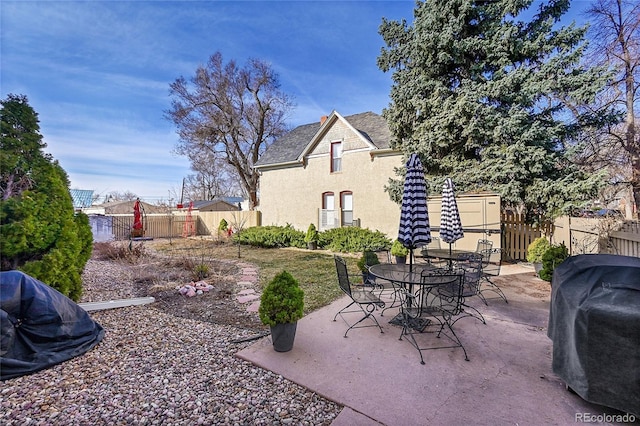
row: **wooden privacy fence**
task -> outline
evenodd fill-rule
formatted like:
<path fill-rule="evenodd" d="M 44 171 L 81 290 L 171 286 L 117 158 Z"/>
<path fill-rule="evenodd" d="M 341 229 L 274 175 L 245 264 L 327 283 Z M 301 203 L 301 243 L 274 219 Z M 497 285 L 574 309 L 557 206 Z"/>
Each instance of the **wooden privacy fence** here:
<path fill-rule="evenodd" d="M 577 218 L 566 216 L 559 217 L 552 223 L 547 223 L 541 226 L 536 226 L 525 223 L 525 216 L 508 213 L 502 215 L 502 246 L 505 251 L 505 259 L 509 260 L 526 261 L 527 248 L 533 240 L 543 235 L 548 236 L 553 244 L 565 244 L 569 250 L 570 255 L 607 253 L 637 257 L 640 257 L 640 221 L 623 221 L 610 218 Z"/>
<path fill-rule="evenodd" d="M 261 215 L 259 211 L 221 211 L 219 212 L 192 212 L 191 217 L 182 212 L 175 214 L 151 214 L 143 216 L 143 223 L 144 237 L 153 238 L 171 238 L 182 237 L 186 230 L 194 229 L 193 235 L 217 235 L 220 220 L 225 219 L 229 226 L 236 230 L 261 225 Z M 132 214 L 116 215 L 89 217 L 95 241 L 120 240 L 130 239 L 134 219 Z"/>
<path fill-rule="evenodd" d="M 640 221 L 623 221 L 611 218 L 575 218 L 563 217 L 557 219 L 554 235 L 554 243 L 564 243 L 569 248 L 572 255 L 594 253 L 608 253 L 636 257 L 640 257 Z"/>
<path fill-rule="evenodd" d="M 611 232 L 609 236 L 608 246 L 612 249 L 614 253 L 629 256 L 640 257 L 640 221 L 626 221 L 621 226 L 620 230 Z"/>
<path fill-rule="evenodd" d="M 547 235 L 552 231 L 552 224 L 546 224 L 540 227 L 525 223 L 525 215 L 508 212 L 502 214 L 501 220 L 502 222 L 502 246 L 504 250 L 504 256 L 506 260 L 522 261 L 526 261 L 527 250 L 530 243 L 537 238 L 544 234 Z"/>

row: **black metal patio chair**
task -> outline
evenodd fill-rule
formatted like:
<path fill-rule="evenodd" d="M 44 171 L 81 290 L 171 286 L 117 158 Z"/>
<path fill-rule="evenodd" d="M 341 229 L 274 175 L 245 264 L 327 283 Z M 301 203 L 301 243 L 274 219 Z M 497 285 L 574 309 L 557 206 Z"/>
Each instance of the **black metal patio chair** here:
<path fill-rule="evenodd" d="M 485 250 L 481 253 L 483 258 L 482 273 L 478 294 L 486 305 L 487 301 L 483 293 L 489 291 L 496 293 L 500 297 L 508 304 L 508 301 L 504 293 L 492 279 L 500 274 L 503 252 L 503 250 L 499 248 L 491 248 L 493 249 Z"/>
<path fill-rule="evenodd" d="M 345 332 L 344 337 L 346 338 L 349 331 L 354 328 L 359 328 L 377 326 L 383 334 L 383 330 L 373 313 L 378 308 L 384 308 L 385 304 L 372 290 L 372 286 L 352 286 L 346 263 L 342 257 L 334 255 L 339 285 L 341 289 L 350 299 L 350 303 L 338 312 L 334 317 L 333 321 L 335 321 L 339 315 L 349 327 Z M 354 323 L 350 323 L 344 315 L 352 313 L 359 313 L 364 315 Z M 368 319 L 373 320 L 373 324 L 361 324 Z"/>
<path fill-rule="evenodd" d="M 435 258 L 429 258 L 428 256 L 429 250 L 437 250 L 441 249 L 441 241 L 439 237 L 431 236 L 431 242 L 426 245 L 421 247 L 420 250 L 421 256 L 424 261 L 436 267 L 443 267 L 443 268 L 448 266 L 448 261 Z"/>
<path fill-rule="evenodd" d="M 486 325 L 486 320 L 480 311 L 467 303 L 467 299 L 477 295 L 479 297 L 484 301 L 479 293 L 483 271 L 482 270 L 482 262 L 483 258 L 481 254 L 475 253 L 463 253 L 458 256 L 456 262 L 456 267 L 464 272 L 463 309 L 466 315 L 462 315 L 456 319 L 456 321 L 467 316 L 474 317 Z"/>
<path fill-rule="evenodd" d="M 404 291 L 405 302 L 402 306 L 403 325 L 400 340 L 404 338 L 419 351 L 421 364 L 425 364 L 423 356 L 423 351 L 429 350 L 461 347 L 464 353 L 465 360 L 469 360 L 466 350 L 454 330 L 453 325 L 459 316 L 464 314 L 463 307 L 464 272 L 460 270 L 448 271 L 431 270 L 422 272 L 422 284 L 417 292 Z M 417 320 L 435 320 L 436 331 L 428 331 L 430 325 L 423 329 L 415 327 Z M 431 333 L 435 333 L 437 338 L 445 336 L 451 343 L 439 344 L 435 343 Z"/>

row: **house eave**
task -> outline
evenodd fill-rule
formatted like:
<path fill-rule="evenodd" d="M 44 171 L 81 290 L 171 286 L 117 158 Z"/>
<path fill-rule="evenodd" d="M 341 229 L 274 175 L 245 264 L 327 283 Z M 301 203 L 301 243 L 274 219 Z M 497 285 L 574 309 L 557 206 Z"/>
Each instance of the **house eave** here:
<path fill-rule="evenodd" d="M 259 172 L 271 170 L 282 169 L 296 167 L 304 167 L 304 162 L 300 160 L 291 161 L 261 165 L 254 166 L 254 169 Z"/>
<path fill-rule="evenodd" d="M 371 150 L 370 152 L 371 160 L 373 160 L 375 156 L 376 157 L 402 155 L 402 151 L 390 148 L 385 148 L 387 149 L 381 149 Z"/>

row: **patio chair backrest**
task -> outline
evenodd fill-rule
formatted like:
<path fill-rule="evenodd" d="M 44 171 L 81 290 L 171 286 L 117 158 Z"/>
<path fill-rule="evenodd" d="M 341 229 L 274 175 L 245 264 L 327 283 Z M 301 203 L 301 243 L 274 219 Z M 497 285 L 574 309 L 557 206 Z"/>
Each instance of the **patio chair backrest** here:
<path fill-rule="evenodd" d="M 428 250 L 431 249 L 440 249 L 441 247 L 441 241 L 439 237 L 436 237 L 432 236 L 431 238 L 431 242 L 424 246 L 424 249 Z"/>
<path fill-rule="evenodd" d="M 442 316 L 449 318 L 454 317 L 462 313 L 463 303 L 464 278 L 465 272 L 460 270 L 442 272 L 426 271 L 422 273 L 423 290 L 421 300 L 421 304 L 423 308 L 431 311 L 439 311 Z"/>
<path fill-rule="evenodd" d="M 334 255 L 334 257 L 338 279 L 339 286 L 343 292 L 351 297 L 352 295 L 348 272 L 346 263 L 342 257 Z"/>
<path fill-rule="evenodd" d="M 483 257 L 481 253 L 462 253 L 457 258 L 456 266 L 464 271 L 464 296 L 466 297 L 475 295 L 479 292 L 480 280 L 482 276 L 482 272 L 483 264 L 482 265 Z"/>
<path fill-rule="evenodd" d="M 493 242 L 489 240 L 483 239 L 481 239 L 477 241 L 476 253 L 481 253 L 486 250 L 490 250 L 493 246 Z"/>
<path fill-rule="evenodd" d="M 498 276 L 500 273 L 501 265 L 503 250 L 499 248 L 491 248 L 493 249 L 484 250 L 482 253 L 483 264 L 482 267 L 482 271 L 484 275 L 494 276 Z"/>

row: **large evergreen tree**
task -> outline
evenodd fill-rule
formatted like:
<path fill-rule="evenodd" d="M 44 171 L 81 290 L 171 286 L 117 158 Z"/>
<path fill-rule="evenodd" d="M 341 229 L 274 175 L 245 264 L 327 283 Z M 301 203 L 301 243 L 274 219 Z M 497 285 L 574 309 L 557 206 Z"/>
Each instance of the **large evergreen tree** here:
<path fill-rule="evenodd" d="M 378 59 L 378 67 L 385 72 L 394 71 L 390 105 L 383 113 L 396 137 L 392 144 L 406 153 L 418 152 L 433 185 L 431 190 L 438 191 L 445 176 L 453 177 L 458 191 L 494 191 L 500 194 L 505 205 L 525 208 L 531 213 L 553 216 L 569 210 L 594 196 L 603 179 L 595 174 L 584 174 L 571 160 L 573 138 L 581 128 L 602 125 L 613 116 L 573 115 L 566 112 L 565 100 L 580 104 L 589 104 L 609 77 L 603 68 L 580 68 L 579 63 L 584 47 L 585 28 L 567 27 L 555 29 L 560 18 L 568 9 L 568 0 L 544 2 L 529 21 L 522 19 L 530 12 L 531 0 L 494 0 L 490 1 L 450 0 L 416 2 L 413 27 L 404 22 L 384 20 L 379 30 L 386 44 Z M 391 180 L 389 190 L 397 200 L 400 191 L 398 182 Z"/>
<path fill-rule="evenodd" d="M 2 270 L 19 269 L 75 300 L 80 298 L 82 290 L 81 274 L 91 254 L 92 236 L 88 220 L 85 214 L 74 214 L 67 175 L 60 165 L 44 152 L 45 145 L 40 134 L 37 114 L 29 104 L 26 96 L 10 95 L 1 102 L 0 180 L 0 262 Z"/>

